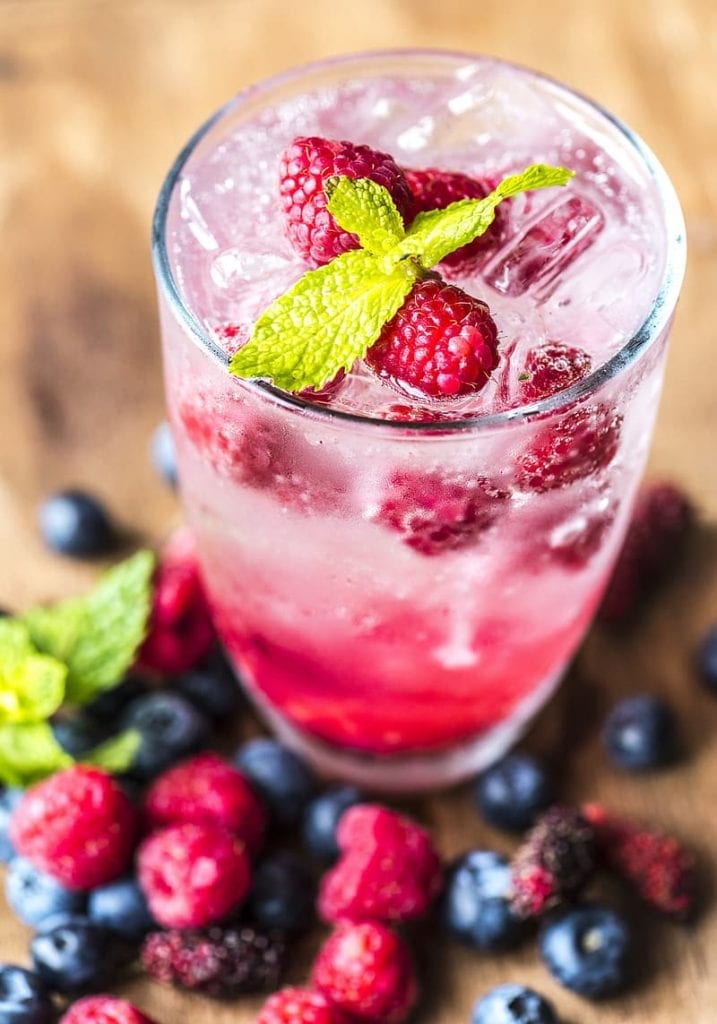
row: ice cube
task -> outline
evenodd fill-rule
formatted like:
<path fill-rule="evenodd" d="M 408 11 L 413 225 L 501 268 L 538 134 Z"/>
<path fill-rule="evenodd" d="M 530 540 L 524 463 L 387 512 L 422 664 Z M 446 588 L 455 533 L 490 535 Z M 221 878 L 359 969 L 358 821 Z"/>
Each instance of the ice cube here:
<path fill-rule="evenodd" d="M 201 212 L 191 192 L 192 184 L 191 180 L 185 176 L 181 182 L 179 191 L 180 199 L 180 216 L 186 222 L 189 229 L 201 246 L 208 251 L 216 251 L 219 247 L 217 240 Z"/>
<path fill-rule="evenodd" d="M 560 273 L 593 244 L 605 225 L 605 218 L 597 206 L 584 196 L 574 195 L 553 206 L 501 249 L 493 262 L 486 269 L 485 280 L 498 291 L 514 297 L 538 286 L 544 295 Z"/>

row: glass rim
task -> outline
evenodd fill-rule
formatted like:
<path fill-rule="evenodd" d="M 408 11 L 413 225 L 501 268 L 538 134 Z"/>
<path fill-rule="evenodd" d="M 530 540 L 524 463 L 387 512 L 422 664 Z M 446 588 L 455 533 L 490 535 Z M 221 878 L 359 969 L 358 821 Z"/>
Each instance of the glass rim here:
<path fill-rule="evenodd" d="M 183 297 L 172 269 L 167 248 L 166 225 L 174 190 L 185 166 L 198 146 L 217 124 L 248 101 L 321 69 L 367 61 L 406 57 L 479 61 L 518 70 L 547 83 L 583 103 L 610 123 L 639 156 L 654 183 L 661 208 L 665 230 L 666 259 L 660 286 L 651 308 L 641 325 L 610 358 L 577 383 L 547 398 L 508 409 L 459 419 L 411 422 L 381 419 L 314 403 L 258 379 L 232 378 L 237 384 L 294 413 L 305 413 L 341 424 L 399 431 L 446 435 L 466 431 L 497 428 L 516 421 L 520 422 L 560 411 L 601 388 L 624 370 L 661 335 L 675 309 L 684 277 L 686 262 L 685 222 L 679 200 L 668 174 L 650 147 L 626 123 L 586 95 L 537 70 L 495 57 L 454 50 L 430 48 L 396 48 L 352 53 L 304 63 L 249 85 L 216 110 L 191 136 L 174 161 L 161 187 L 152 221 L 152 255 L 156 278 L 175 316 L 205 352 L 228 371 L 229 357 L 198 319 Z"/>

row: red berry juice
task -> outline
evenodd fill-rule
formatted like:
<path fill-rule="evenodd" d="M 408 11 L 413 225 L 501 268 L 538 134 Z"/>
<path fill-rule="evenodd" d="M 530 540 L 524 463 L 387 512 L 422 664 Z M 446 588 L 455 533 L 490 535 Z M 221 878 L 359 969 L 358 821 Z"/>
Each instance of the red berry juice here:
<path fill-rule="evenodd" d="M 510 745 L 557 684 L 592 619 L 621 541 L 646 457 L 659 398 L 667 336 L 683 272 L 682 220 L 676 198 L 661 167 L 639 140 L 602 110 L 552 81 L 497 61 L 447 53 L 409 52 L 350 57 L 305 68 L 245 91 L 197 134 L 175 165 L 159 201 L 155 231 L 168 406 L 178 450 L 183 503 L 196 536 L 219 632 L 248 690 L 277 733 L 327 771 L 376 787 L 411 790 L 443 784 L 481 768 Z M 535 161 L 565 165 L 578 172 L 569 187 L 519 196 L 503 207 L 499 228 L 468 269 L 446 266 L 446 277 L 490 306 L 500 337 L 500 365 L 480 393 L 436 401 L 399 391 L 362 364 L 312 401 L 228 376 L 226 357 L 246 340 L 256 317 L 308 269 L 286 237 L 278 187 L 279 154 L 299 134 L 347 139 L 389 152 L 403 168 L 460 171 L 490 183 Z"/>

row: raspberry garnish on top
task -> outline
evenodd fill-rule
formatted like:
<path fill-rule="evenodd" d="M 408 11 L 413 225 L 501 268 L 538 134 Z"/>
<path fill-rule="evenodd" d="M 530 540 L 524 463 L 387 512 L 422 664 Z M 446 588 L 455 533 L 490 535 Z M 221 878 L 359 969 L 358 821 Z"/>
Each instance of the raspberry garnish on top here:
<path fill-rule="evenodd" d="M 357 236 L 342 229 L 328 210 L 324 186 L 330 177 L 343 176 L 354 179 L 369 178 L 387 189 L 406 223 L 410 222 L 413 211 L 413 198 L 404 174 L 391 156 L 366 146 L 314 136 L 296 138 L 282 155 L 280 169 L 280 195 L 286 218 L 286 232 L 295 249 L 307 260 L 320 266 L 336 256 L 360 246 Z"/>
<path fill-rule="evenodd" d="M 416 213 L 444 208 L 457 201 L 464 199 L 482 199 L 490 192 L 492 186 L 464 173 L 429 168 L 420 170 L 404 169 L 405 175 L 414 198 Z M 485 257 L 499 242 L 505 230 L 505 215 L 502 208 L 498 208 L 494 222 L 484 234 L 446 256 L 440 266 L 448 273 L 468 274 L 475 271 Z"/>
<path fill-rule="evenodd" d="M 454 286 L 433 278 L 416 285 L 394 318 L 385 325 L 377 341 L 368 351 L 365 361 L 379 376 L 396 382 L 412 392 L 431 397 L 453 397 L 479 391 L 484 387 L 498 363 L 498 342 L 497 329 L 487 305 Z"/>

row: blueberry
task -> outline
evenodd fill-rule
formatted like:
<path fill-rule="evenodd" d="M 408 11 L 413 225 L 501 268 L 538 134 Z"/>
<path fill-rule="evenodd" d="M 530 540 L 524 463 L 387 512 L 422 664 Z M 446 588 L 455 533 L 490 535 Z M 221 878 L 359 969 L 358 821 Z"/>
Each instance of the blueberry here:
<path fill-rule="evenodd" d="M 120 719 L 120 729 L 135 729 L 140 733 L 141 741 L 132 766 L 132 774 L 143 779 L 150 779 L 164 770 L 178 760 L 204 747 L 210 736 L 209 723 L 194 706 L 178 694 L 161 691 L 157 691 L 138 698 L 126 708 Z"/>
<path fill-rule="evenodd" d="M 309 927 L 313 920 L 315 892 L 312 875 L 300 859 L 290 852 L 279 852 L 265 858 L 256 869 L 249 904 L 249 912 L 258 925 L 268 930 L 277 929 L 289 932 L 300 932 Z"/>
<path fill-rule="evenodd" d="M 54 1019 L 54 1012 L 51 998 L 44 983 L 36 974 L 15 965 L 0 963 L 0 1024 L 50 1024 Z"/>
<path fill-rule="evenodd" d="M 44 540 L 48 546 L 59 553 L 79 557 L 95 556 L 107 553 L 114 545 L 116 538 L 115 530 L 103 505 L 94 497 L 79 490 L 68 490 L 54 493 L 44 501 L 39 510 L 39 523 Z"/>
<path fill-rule="evenodd" d="M 56 992 L 99 992 L 111 982 L 119 963 L 119 955 L 116 937 L 106 928 L 102 928 L 80 914 L 56 920 L 50 919 L 29 945 L 35 969 L 47 986 Z"/>
<path fill-rule="evenodd" d="M 441 908 L 442 919 L 446 928 L 454 937 L 471 946 L 483 950 L 504 949 L 516 944 L 525 932 L 524 924 L 511 910 L 509 899 L 511 883 L 511 870 L 507 859 L 499 854 L 491 851 L 474 850 L 466 854 L 453 864 L 448 873 Z"/>
<path fill-rule="evenodd" d="M 29 861 L 18 856 L 10 862 L 5 884 L 6 898 L 10 907 L 19 919 L 32 927 L 38 927 L 44 920 L 58 913 L 80 914 L 84 911 L 86 900 L 84 893 L 68 890 L 52 877 L 40 871 Z"/>
<path fill-rule="evenodd" d="M 180 676 L 175 681 L 174 688 L 203 713 L 217 722 L 224 723 L 235 716 L 242 706 L 243 700 L 239 683 L 224 659 L 217 654 L 207 665 Z"/>
<path fill-rule="evenodd" d="M 604 745 L 613 762 L 619 767 L 629 771 L 640 771 L 665 765 L 673 759 L 677 745 L 677 724 L 672 708 L 659 698 L 646 693 L 620 701 L 613 709 L 606 721 L 602 737 Z"/>
<path fill-rule="evenodd" d="M 85 713 L 99 722 L 115 727 L 118 718 L 130 703 L 148 692 L 148 688 L 144 681 L 135 675 L 128 675 L 120 684 L 102 694 L 84 708 Z"/>
<path fill-rule="evenodd" d="M 162 421 L 155 429 L 152 436 L 150 450 L 152 463 L 156 471 L 170 487 L 176 488 L 178 479 L 175 445 L 170 425 L 167 421 Z"/>
<path fill-rule="evenodd" d="M 30 949 L 35 970 L 50 989 L 63 993 L 79 993 L 87 991 L 101 991 L 111 980 L 119 961 L 116 939 L 110 931 L 82 916 L 68 916 L 59 921 L 48 921 L 45 927 L 38 932 L 32 941 Z"/>
<path fill-rule="evenodd" d="M 540 813 L 548 808 L 554 799 L 552 784 L 543 766 L 534 758 L 525 754 L 510 754 L 499 761 L 476 779 L 474 797 L 481 814 L 488 823 L 498 828 L 519 833 L 530 827 Z"/>
<path fill-rule="evenodd" d="M 599 998 L 613 994 L 625 986 L 631 938 L 627 924 L 617 913 L 609 908 L 595 904 L 583 904 L 560 913 L 543 927 L 540 936 L 540 946 L 542 957 L 554 977 L 570 990 L 591 998 Z"/>
<path fill-rule="evenodd" d="M 705 685 L 712 691 L 717 693 L 717 625 L 711 627 L 703 639 L 698 649 L 697 656 L 697 666 Z"/>
<path fill-rule="evenodd" d="M 274 822 L 281 827 L 291 827 L 300 821 L 306 805 L 313 795 L 316 785 L 314 776 L 309 767 L 292 752 L 277 742 L 267 738 L 257 738 L 246 743 L 237 752 L 234 759 L 237 767 L 247 775 L 267 804 Z"/>
<path fill-rule="evenodd" d="M 52 722 L 52 730 L 55 738 L 64 751 L 76 758 L 80 758 L 99 745 L 108 738 L 105 731 L 84 714 L 79 713 L 68 717 L 59 718 Z"/>
<path fill-rule="evenodd" d="M 89 896 L 88 915 L 92 921 L 116 933 L 129 940 L 139 939 L 154 926 L 154 920 L 150 912 L 144 895 L 136 881 L 131 878 L 125 878 L 98 888 L 92 891 Z"/>
<path fill-rule="evenodd" d="M 3 790 L 0 794 L 0 862 L 8 862 L 14 857 L 15 853 L 9 834 L 9 827 L 12 814 L 22 798 L 24 791 L 18 788 L 10 787 Z"/>
<path fill-rule="evenodd" d="M 489 991 L 475 1006 L 472 1017 L 472 1024 L 557 1024 L 557 1018 L 551 1004 L 543 997 L 532 989 L 516 984 L 504 984 Z"/>
<path fill-rule="evenodd" d="M 328 789 L 309 803 L 305 811 L 302 834 L 304 843 L 308 850 L 324 863 L 331 864 L 337 860 L 340 854 L 336 836 L 338 825 L 343 814 L 351 807 L 364 802 L 364 798 L 359 790 L 350 786 L 336 786 Z"/>

